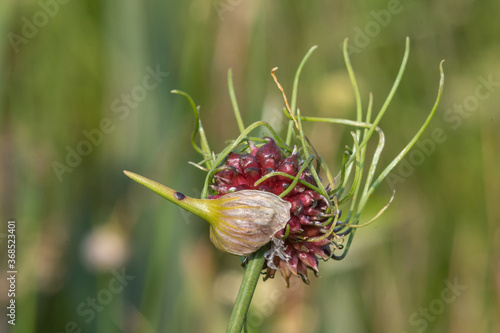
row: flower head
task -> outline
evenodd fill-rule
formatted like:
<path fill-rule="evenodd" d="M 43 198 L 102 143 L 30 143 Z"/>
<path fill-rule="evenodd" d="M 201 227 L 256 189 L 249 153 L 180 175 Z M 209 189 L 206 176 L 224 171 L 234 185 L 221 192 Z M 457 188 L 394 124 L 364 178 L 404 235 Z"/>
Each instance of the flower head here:
<path fill-rule="evenodd" d="M 389 173 L 405 156 L 422 134 L 435 113 L 443 91 L 444 76 L 441 62 L 440 68 L 441 78 L 435 103 L 425 122 L 404 149 L 375 177 L 377 167 L 385 142 L 384 133 L 378 126 L 397 88 L 405 68 L 409 53 L 409 39 L 407 39 L 405 54 L 391 92 L 372 123 L 371 119 L 373 102 L 371 94 L 365 119 L 361 103 L 360 94 L 347 51 L 347 39 L 344 43 L 344 56 L 356 98 L 357 120 L 330 118 L 302 117 L 296 105 L 298 79 L 303 66 L 315 47 L 310 49 L 300 64 L 295 77 L 291 108 L 282 87 L 274 74 L 275 68 L 271 73 L 284 98 L 285 106 L 285 116 L 290 120 L 285 140 L 266 122 L 258 121 L 245 128 L 241 117 L 232 85 L 232 73 L 228 71 L 228 80 L 231 99 L 239 129 L 241 134 L 218 154 L 211 150 L 200 119 L 198 107 L 187 93 L 175 90 L 171 92 L 188 97 L 195 116 L 195 127 L 191 140 L 194 149 L 202 155 L 202 161 L 192 164 L 207 172 L 200 200 L 194 199 L 130 172 L 125 172 L 128 176 L 189 211 L 207 220 L 211 225 L 210 238 L 217 248 L 236 255 L 248 255 L 270 242 L 269 250 L 265 254 L 265 278 L 272 278 L 279 269 L 287 284 L 293 275 L 300 276 L 304 282 L 309 283 L 308 270 L 318 274 L 318 259 L 327 260 L 331 258 L 339 260 L 346 256 L 354 235 L 351 231 L 374 222 L 388 206 L 383 207 L 377 215 L 365 223 L 360 224 L 360 217 L 374 191 Z M 340 169 L 335 178 L 303 132 L 302 122 L 320 122 L 354 126 L 352 147 L 346 146 Z M 376 132 L 378 143 L 371 159 L 371 164 L 364 180 L 363 175 L 368 143 Z M 265 127 L 271 134 L 273 139 L 252 138 L 249 133 L 260 127 Z M 339 220 L 341 214 L 339 206 L 351 201 L 344 222 Z M 323 185 L 320 176 L 321 168 L 328 178 L 328 186 Z M 341 244 L 347 234 L 349 238 L 345 247 Z M 336 249 L 343 249 L 341 254 L 335 254 Z M 199 133 L 200 145 L 195 139 Z"/>
<path fill-rule="evenodd" d="M 266 254 L 266 278 L 273 277 L 278 269 L 288 284 L 292 274 L 300 276 L 304 282 L 309 283 L 308 270 L 318 273 L 318 258 L 328 260 L 336 246 L 336 234 L 332 232 L 332 226 L 336 220 L 331 212 L 332 206 L 328 198 L 311 188 L 316 188 L 317 184 L 307 167 L 303 168 L 304 162 L 294 150 L 291 154 L 280 149 L 273 139 L 267 139 L 267 142 L 258 148 L 250 142 L 248 153 L 230 153 L 222 169 L 214 175 L 212 188 L 214 192 L 213 199 L 221 198 L 231 194 L 254 190 L 264 193 L 271 193 L 277 196 L 285 194 L 283 198 L 289 205 L 289 219 L 286 224 L 274 234 L 274 239 L 270 249 Z M 293 183 L 298 174 L 300 182 Z"/>

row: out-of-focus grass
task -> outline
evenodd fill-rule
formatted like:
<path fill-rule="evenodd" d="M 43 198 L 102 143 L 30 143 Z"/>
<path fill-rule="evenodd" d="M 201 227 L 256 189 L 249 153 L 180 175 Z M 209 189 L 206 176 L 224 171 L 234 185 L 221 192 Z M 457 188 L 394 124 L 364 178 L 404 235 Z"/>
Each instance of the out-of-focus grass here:
<path fill-rule="evenodd" d="M 388 163 L 423 122 L 437 91 L 439 61 L 445 57 L 446 86 L 442 105 L 423 139 L 432 139 L 432 131 L 440 128 L 446 139 L 420 161 L 407 159 L 410 169 L 395 171 L 403 180 L 395 184 L 397 198 L 379 222 L 357 232 L 352 251 L 343 262 L 320 263 L 321 277 L 307 286 L 298 283 L 287 290 L 279 277 L 259 285 L 249 318 L 251 332 L 457 332 L 497 332 L 500 294 L 499 179 L 498 85 L 480 89 L 481 78 L 500 81 L 500 68 L 497 62 L 499 21 L 493 17 L 500 9 L 497 2 L 401 2 L 389 19 L 363 43 L 358 32 L 377 25 L 373 15 L 389 8 L 386 1 L 363 2 L 203 1 L 73 1 L 59 5 L 57 12 L 15 51 L 9 40 L 9 33 L 23 35 L 24 16 L 30 23 L 41 9 L 40 4 L 7 0 L 0 3 L 0 137 L 2 234 L 6 232 L 6 219 L 17 219 L 17 320 L 13 332 L 61 332 L 75 325 L 84 332 L 223 332 L 242 274 L 238 258 L 218 253 L 208 241 L 208 225 L 131 182 L 120 173 L 124 169 L 132 170 L 191 195 L 198 195 L 204 173 L 187 165 L 187 160 L 198 161 L 189 144 L 193 118 L 187 101 L 168 92 L 174 88 L 189 92 L 201 107 L 201 116 L 213 149 L 217 151 L 238 134 L 227 91 L 226 70 L 233 67 L 236 94 L 246 123 L 263 118 L 280 127 L 282 99 L 270 76 L 270 68 L 278 66 L 277 76 L 290 95 L 295 69 L 310 45 L 319 45 L 301 76 L 298 105 L 303 114 L 354 118 L 353 99 L 339 47 L 345 36 L 360 50 L 351 55 L 366 106 L 369 91 L 375 94 L 374 108 L 380 107 L 390 88 L 403 53 L 405 36 L 411 36 L 412 50 L 406 74 L 382 126 L 388 142 L 381 161 Z M 342 148 L 349 141 L 347 128 L 307 123 L 308 136 L 331 165 L 339 165 Z M 86 138 L 81 132 L 99 128 L 102 119 L 110 119 L 113 129 L 59 181 L 51 163 L 66 163 L 67 147 L 74 149 Z M 124 94 L 137 93 L 147 73 L 147 67 L 169 73 L 144 99 L 125 109 Z M 365 215 L 368 219 L 389 199 L 391 187 L 380 188 Z M 456 281 L 467 288 L 449 303 L 439 301 L 447 283 Z M 1 269 L 1 302 L 7 302 L 5 269 Z M 117 289 L 116 273 L 124 272 L 131 277 Z M 488 96 L 471 105 L 477 90 Z M 464 106 L 462 113 L 450 113 L 455 104 Z M 6 263 L 4 236 L 1 260 Z M 421 310 L 432 307 L 427 318 Z"/>

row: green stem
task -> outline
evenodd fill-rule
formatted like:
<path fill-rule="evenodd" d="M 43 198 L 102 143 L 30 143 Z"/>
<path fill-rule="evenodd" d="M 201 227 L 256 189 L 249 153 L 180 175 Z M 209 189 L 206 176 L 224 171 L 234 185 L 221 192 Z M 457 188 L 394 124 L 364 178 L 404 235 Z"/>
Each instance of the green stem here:
<path fill-rule="evenodd" d="M 233 309 L 226 332 L 227 333 L 240 333 L 244 325 L 249 307 L 265 260 L 264 254 L 269 247 L 264 246 L 250 256 L 240 288 Z"/>
<path fill-rule="evenodd" d="M 228 88 L 230 96 L 231 101 L 236 119 L 238 127 L 241 133 L 243 132 L 245 128 L 243 122 L 239 109 L 236 97 L 234 90 L 232 75 L 232 69 L 228 69 Z"/>

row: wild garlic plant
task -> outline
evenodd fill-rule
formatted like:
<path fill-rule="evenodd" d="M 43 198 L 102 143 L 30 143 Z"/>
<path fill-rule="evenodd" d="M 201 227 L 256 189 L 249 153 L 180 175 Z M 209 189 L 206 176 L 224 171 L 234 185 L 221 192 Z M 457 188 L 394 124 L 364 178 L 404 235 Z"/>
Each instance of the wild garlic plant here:
<path fill-rule="evenodd" d="M 233 86 L 231 69 L 228 73 L 228 89 L 240 135 L 219 153 L 215 153 L 210 147 L 199 114 L 199 109 L 187 93 L 175 90 L 171 92 L 185 96 L 189 100 L 195 116 L 195 127 L 191 139 L 194 149 L 202 155 L 202 160 L 191 164 L 207 172 L 200 199 L 190 198 L 181 193 L 139 175 L 126 171 L 126 175 L 183 208 L 201 217 L 210 223 L 210 238 L 215 247 L 231 254 L 245 257 L 245 273 L 230 321 L 227 332 L 241 332 L 249 305 L 260 275 L 264 274 L 264 279 L 273 278 L 278 270 L 288 286 L 292 277 L 297 276 L 309 285 L 308 271 L 319 274 L 319 259 L 326 261 L 330 259 L 341 260 L 347 255 L 356 230 L 373 222 L 385 211 L 394 197 L 394 193 L 379 213 L 367 220 L 362 220 L 362 214 L 370 197 L 388 174 L 404 157 L 420 137 L 436 112 L 443 91 L 444 77 L 441 61 L 439 68 L 441 77 L 436 100 L 426 120 L 404 149 L 381 171 L 377 173 L 378 163 L 385 144 L 384 132 L 378 126 L 396 92 L 408 61 L 410 45 L 407 37 L 404 56 L 393 86 L 380 110 L 373 116 L 373 97 L 370 93 L 365 113 L 362 106 L 361 96 L 347 50 L 347 38 L 344 42 L 343 54 L 354 92 L 356 103 L 356 120 L 303 116 L 297 106 L 297 94 L 299 78 L 303 68 L 316 46 L 309 50 L 298 67 L 294 80 L 290 104 L 274 73 L 276 68 L 271 73 L 283 96 L 285 106 L 283 110 L 290 123 L 283 138 L 267 122 L 258 121 L 246 127 L 240 113 Z M 304 133 L 303 126 L 304 122 L 321 122 L 352 127 L 352 141 L 343 154 L 340 170 L 332 172 Z M 378 141 L 366 172 L 367 144 L 372 139 Z M 258 137 L 251 135 L 260 127 L 266 128 L 270 132 L 270 137 Z M 325 181 L 319 177 L 320 173 L 325 175 Z M 199 134 L 199 145 L 196 139 Z"/>

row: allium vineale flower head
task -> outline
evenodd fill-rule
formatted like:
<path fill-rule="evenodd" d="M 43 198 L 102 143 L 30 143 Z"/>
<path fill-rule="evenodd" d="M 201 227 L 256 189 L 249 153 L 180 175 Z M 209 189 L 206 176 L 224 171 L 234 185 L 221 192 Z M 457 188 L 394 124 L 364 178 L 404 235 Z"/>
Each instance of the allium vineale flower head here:
<path fill-rule="evenodd" d="M 335 217 L 340 214 L 333 210 L 333 203 L 316 189 L 318 185 L 311 173 L 308 166 L 295 149 L 292 153 L 286 149 L 281 150 L 272 138 L 266 138 L 267 142 L 259 147 L 248 139 L 248 152 L 238 153 L 234 152 L 230 153 L 220 171 L 214 174 L 214 184 L 210 186 L 215 192 L 210 198 L 218 198 L 230 193 L 247 190 L 255 190 L 273 193 L 277 196 L 282 196 L 284 200 L 290 203 L 290 217 L 285 226 L 275 233 L 271 247 L 266 253 L 266 278 L 274 276 L 276 271 L 280 270 L 287 283 L 292 275 L 299 275 L 303 281 L 309 283 L 307 270 L 318 273 L 318 258 L 329 260 L 334 250 L 338 248 L 341 235 L 335 233 L 335 227 L 342 228 L 341 223 Z M 299 182 L 292 184 L 298 176 Z"/>
<path fill-rule="evenodd" d="M 296 107 L 297 85 L 301 70 L 315 47 L 311 48 L 299 66 L 294 82 L 291 107 L 282 88 L 272 70 L 273 77 L 284 98 L 285 105 L 284 114 L 290 120 L 285 140 L 266 122 L 258 121 L 245 128 L 233 90 L 231 70 L 228 74 L 229 90 L 238 126 L 242 134 L 217 154 L 211 150 L 199 117 L 199 110 L 190 96 L 183 92 L 172 91 L 187 97 L 195 114 L 195 129 L 192 136 L 193 147 L 204 157 L 201 162 L 191 164 L 207 172 L 202 192 L 201 199 L 194 199 L 148 179 L 130 172 L 125 172 L 128 176 L 185 209 L 207 220 L 211 224 L 210 239 L 218 249 L 235 255 L 248 256 L 265 246 L 265 262 L 262 268 L 265 279 L 274 277 L 278 269 L 289 286 L 291 276 L 299 276 L 305 283 L 309 283 L 308 270 L 318 275 L 318 261 L 332 259 L 340 260 L 345 257 L 357 228 L 372 222 L 386 209 L 387 205 L 367 223 L 360 224 L 360 217 L 375 189 L 411 148 L 421 135 L 434 115 L 442 93 L 444 76 L 440 65 L 441 78 L 437 99 L 428 117 L 420 129 L 395 159 L 375 177 L 377 167 L 385 142 L 384 135 L 378 124 L 384 115 L 401 79 L 409 55 L 409 39 L 397 78 L 383 106 L 372 121 L 372 95 L 364 117 L 360 95 L 347 52 L 347 40 L 344 44 L 344 56 L 354 90 L 357 105 L 356 120 L 302 116 Z M 353 127 L 351 145 L 347 146 L 337 172 L 332 173 L 303 131 L 303 122 L 322 122 Z M 375 132 L 378 136 L 378 141 L 367 172 L 363 169 L 367 153 L 366 147 Z M 250 135 L 255 129 L 264 127 L 269 133 L 267 137 L 255 137 Z M 341 205 L 347 213 L 341 220 Z M 201 145 L 196 144 L 195 139 L 199 133 Z"/>

